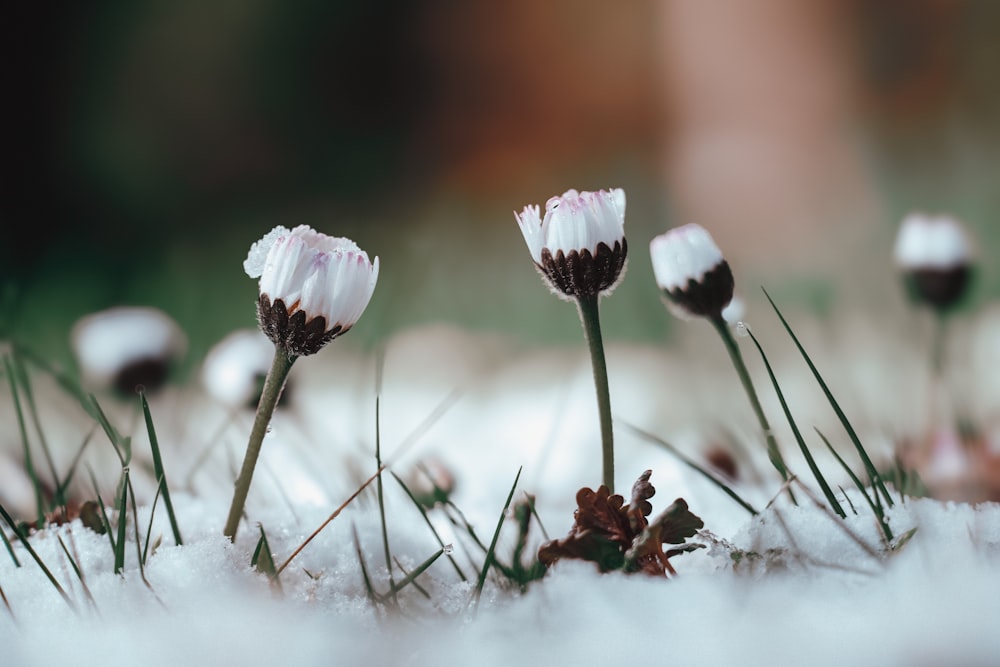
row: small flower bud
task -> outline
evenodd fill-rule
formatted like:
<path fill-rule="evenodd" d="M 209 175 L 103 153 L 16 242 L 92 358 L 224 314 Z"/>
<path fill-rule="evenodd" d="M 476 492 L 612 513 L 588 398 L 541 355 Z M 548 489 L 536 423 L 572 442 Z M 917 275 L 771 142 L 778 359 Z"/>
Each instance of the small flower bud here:
<path fill-rule="evenodd" d="M 655 280 L 666 298 L 671 312 L 684 319 L 697 316 L 719 318 L 733 299 L 734 281 L 732 271 L 709 233 L 702 227 L 696 224 L 687 224 L 655 237 L 650 243 L 650 251 Z"/>
<path fill-rule="evenodd" d="M 905 218 L 898 232 L 894 253 L 896 263 L 903 271 L 909 293 L 914 300 L 924 302 L 938 310 L 944 311 L 958 304 L 965 293 L 971 274 L 971 250 L 969 240 L 963 227 L 956 219 L 946 216 L 930 217 L 914 212 Z"/>

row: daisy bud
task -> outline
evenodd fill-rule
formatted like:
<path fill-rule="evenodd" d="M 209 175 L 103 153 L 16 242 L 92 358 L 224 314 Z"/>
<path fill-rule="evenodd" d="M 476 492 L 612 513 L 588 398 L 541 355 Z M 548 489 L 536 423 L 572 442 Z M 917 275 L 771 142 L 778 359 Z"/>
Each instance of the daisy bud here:
<path fill-rule="evenodd" d="M 123 395 L 130 395 L 140 386 L 149 391 L 156 390 L 164 385 L 174 364 L 184 356 L 187 344 L 186 337 L 173 319 L 158 309 L 147 307 L 117 307 L 87 315 L 75 324 L 71 333 L 71 345 L 81 371 L 83 383 L 87 386 L 102 388 L 113 388 Z"/>
<path fill-rule="evenodd" d="M 733 299 L 734 279 L 730 268 L 711 236 L 704 228 L 696 224 L 687 224 L 655 237 L 649 244 L 655 280 L 667 299 L 671 312 L 683 318 L 698 316 L 721 319 L 723 311 Z"/>
<path fill-rule="evenodd" d="M 210 349 L 202 367 L 202 382 L 208 393 L 221 404 L 231 408 L 255 408 L 258 403 L 265 379 L 270 367 L 275 347 L 259 329 L 242 329 L 231 333 Z M 288 382 L 279 399 L 279 404 L 287 400 L 289 393 Z"/>
<path fill-rule="evenodd" d="M 903 220 L 897 236 L 894 252 L 895 262 L 903 271 L 910 294 L 915 300 L 922 301 L 939 310 L 945 310 L 957 304 L 963 295 L 968 284 L 971 272 L 971 250 L 969 240 L 963 227 L 956 219 L 946 216 L 930 217 L 914 212 Z"/>
<path fill-rule="evenodd" d="M 625 208 L 625 193 L 621 188 L 608 191 L 588 192 L 567 191 L 560 197 L 553 197 L 547 202 L 544 218 L 540 216 L 539 206 L 526 206 L 520 215 L 515 215 L 534 263 L 558 296 L 569 299 L 608 293 L 618 284 L 624 272 L 627 250 L 623 227 Z"/>
<path fill-rule="evenodd" d="M 278 347 L 295 356 L 314 354 L 336 337 L 344 334 L 355 324 L 369 303 L 377 281 L 379 265 L 378 257 L 371 263 L 367 254 L 349 239 L 327 236 L 303 224 L 291 230 L 281 226 L 275 228 L 252 246 L 244 265 L 245 272 L 252 278 L 260 277 L 260 293 L 257 310 L 260 327 Z"/>

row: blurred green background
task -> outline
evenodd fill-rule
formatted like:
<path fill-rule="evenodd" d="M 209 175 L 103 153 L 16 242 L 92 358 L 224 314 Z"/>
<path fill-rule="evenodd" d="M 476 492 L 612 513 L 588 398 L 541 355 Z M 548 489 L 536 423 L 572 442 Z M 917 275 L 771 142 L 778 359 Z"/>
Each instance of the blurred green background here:
<path fill-rule="evenodd" d="M 646 250 L 648 239 L 674 225 L 696 220 L 713 231 L 753 303 L 756 285 L 764 283 L 791 305 L 823 311 L 849 303 L 878 312 L 880 300 L 901 298 L 888 261 L 895 226 L 910 209 L 951 212 L 968 222 L 983 257 L 973 304 L 1000 294 L 1000 274 L 989 259 L 1000 256 L 998 165 L 1000 153 L 1000 4 L 988 0 L 756 1 L 741 7 L 687 0 L 632 3 L 580 0 L 490 2 L 251 0 L 205 2 L 174 0 L 25 6 L 11 24 L 8 127 L 12 148 L 0 259 L 3 331 L 58 357 L 67 356 L 67 330 L 80 315 L 116 304 L 145 304 L 164 308 L 186 328 L 194 360 L 233 327 L 253 325 L 256 284 L 241 272 L 248 246 L 275 225 L 309 224 L 326 233 L 348 236 L 383 262 L 379 286 L 352 338 L 369 344 L 415 324 L 444 321 L 536 342 L 580 342 L 573 307 L 555 302 L 535 275 L 511 212 L 569 189 L 626 188 L 630 263 L 625 281 L 603 307 L 607 339 L 661 341 L 676 325 L 659 305 Z"/>

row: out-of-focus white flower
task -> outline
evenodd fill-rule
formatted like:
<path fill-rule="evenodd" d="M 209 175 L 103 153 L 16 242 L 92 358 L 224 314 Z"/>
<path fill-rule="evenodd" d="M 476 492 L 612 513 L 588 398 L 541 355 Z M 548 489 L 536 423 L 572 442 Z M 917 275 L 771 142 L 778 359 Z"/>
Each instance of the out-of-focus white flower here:
<path fill-rule="evenodd" d="M 607 294 L 617 285 L 624 273 L 627 254 L 627 245 L 624 234 L 625 194 L 621 188 L 594 192 L 570 190 L 562 195 L 548 200 L 543 219 L 537 205 L 526 206 L 520 214 L 515 215 L 534 263 L 558 296 L 566 298 Z"/>
<path fill-rule="evenodd" d="M 265 378 L 269 370 L 275 347 L 259 329 L 242 329 L 230 333 L 211 349 L 205 359 L 202 369 L 202 381 L 209 394 L 220 403 L 231 408 L 256 407 Z M 288 390 L 287 384 L 282 394 L 282 399 L 286 398 Z"/>
<path fill-rule="evenodd" d="M 278 346 L 295 356 L 314 354 L 336 337 L 345 333 L 353 327 L 369 303 L 378 278 L 379 260 L 370 261 L 368 255 L 349 239 L 330 236 L 317 232 L 308 226 L 301 225 L 291 230 L 281 226 L 275 228 L 252 246 L 244 263 L 245 272 L 252 278 L 260 277 L 260 296 L 258 302 L 258 318 L 262 331 Z"/>
<path fill-rule="evenodd" d="M 682 318 L 701 316 L 714 318 L 721 317 L 723 311 L 733 299 L 734 279 L 730 267 L 707 230 L 696 224 L 688 224 L 669 231 L 652 239 L 650 243 L 650 251 L 655 280 L 665 296 L 672 312 Z"/>
<path fill-rule="evenodd" d="M 912 213 L 903 220 L 898 233 L 894 250 L 895 263 L 904 271 L 910 293 L 916 300 L 923 301 L 938 309 L 945 309 L 958 303 L 964 293 L 970 278 L 972 255 L 971 244 L 965 229 L 959 221 L 949 216 L 939 216 L 933 217 L 918 213 Z"/>
<path fill-rule="evenodd" d="M 166 382 L 172 366 L 185 355 L 187 344 L 186 337 L 174 320 L 160 310 L 149 307 L 117 307 L 84 316 L 75 324 L 71 332 L 71 346 L 78 363 L 84 384 L 96 388 L 113 388 L 127 396 L 140 386 L 154 391 Z"/>

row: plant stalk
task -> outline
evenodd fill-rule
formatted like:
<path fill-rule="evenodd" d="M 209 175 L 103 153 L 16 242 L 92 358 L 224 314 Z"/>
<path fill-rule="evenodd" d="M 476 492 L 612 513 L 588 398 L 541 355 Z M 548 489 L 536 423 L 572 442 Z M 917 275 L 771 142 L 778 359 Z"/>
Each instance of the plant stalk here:
<path fill-rule="evenodd" d="M 592 362 L 600 422 L 602 445 L 602 481 L 612 494 L 614 492 L 614 451 L 612 421 L 607 369 L 599 318 L 598 294 L 577 297 L 579 311 Z"/>
<path fill-rule="evenodd" d="M 234 542 L 235 537 L 244 508 L 256 464 L 263 441 L 289 372 L 297 357 L 276 346 L 274 358 L 266 379 L 258 405 L 243 464 L 235 485 L 235 492 L 223 534 Z"/>
<path fill-rule="evenodd" d="M 766 438 L 768 457 L 785 482 L 789 479 L 789 474 L 773 433 L 758 397 L 741 353 L 728 324 L 720 314 L 709 318 L 710 321 L 721 337 L 761 427 Z"/>

